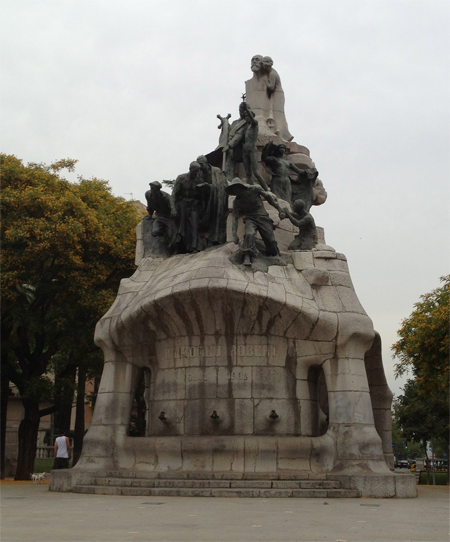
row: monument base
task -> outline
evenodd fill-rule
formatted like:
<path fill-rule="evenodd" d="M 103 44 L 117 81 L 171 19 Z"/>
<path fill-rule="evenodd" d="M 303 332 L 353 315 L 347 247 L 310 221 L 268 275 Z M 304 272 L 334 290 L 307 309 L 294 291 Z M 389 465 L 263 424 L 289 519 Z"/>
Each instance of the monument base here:
<path fill-rule="evenodd" d="M 288 260 L 281 265 L 269 265 L 265 274 L 252 268 L 242 270 L 229 259 L 239 248 L 232 243 L 193 254 L 163 258 L 141 257 L 134 277 L 122 281 L 117 300 L 96 328 L 96 340 L 105 352 L 105 365 L 92 422 L 84 441 L 82 455 L 75 469 L 51 473 L 50 490 L 121 495 L 243 496 L 248 497 L 416 497 L 415 476 L 392 473 L 391 394 L 384 375 L 381 356 L 381 340 L 357 298 L 349 274 L 345 256 L 324 244 L 324 238 L 314 250 L 283 252 Z M 141 437 L 128 436 L 135 392 L 140 381 L 145 385 L 146 433 Z M 282 246 L 295 234 L 278 226 L 274 232 Z"/>
<path fill-rule="evenodd" d="M 145 472 L 134 470 L 95 470 L 75 469 L 51 471 L 50 491 L 108 495 L 141 496 L 227 497 L 298 498 L 417 498 L 417 490 L 415 476 L 408 474 L 365 474 L 357 475 L 315 474 L 310 472 L 288 471 L 278 473 L 256 472 L 213 472 L 183 471 Z"/>

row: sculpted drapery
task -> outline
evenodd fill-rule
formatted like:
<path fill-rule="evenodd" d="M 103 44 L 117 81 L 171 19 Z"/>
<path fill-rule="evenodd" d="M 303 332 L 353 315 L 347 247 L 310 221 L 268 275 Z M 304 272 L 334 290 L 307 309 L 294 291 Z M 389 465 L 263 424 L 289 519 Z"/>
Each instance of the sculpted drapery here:
<path fill-rule="evenodd" d="M 254 55 L 251 61 L 251 69 L 253 73 L 253 77 L 246 81 L 246 101 L 254 112 L 260 125 L 260 131 L 277 134 L 286 141 L 291 141 L 294 137 L 289 131 L 284 109 L 285 100 L 284 93 L 279 75 L 273 67 L 273 61 L 269 56 Z"/>

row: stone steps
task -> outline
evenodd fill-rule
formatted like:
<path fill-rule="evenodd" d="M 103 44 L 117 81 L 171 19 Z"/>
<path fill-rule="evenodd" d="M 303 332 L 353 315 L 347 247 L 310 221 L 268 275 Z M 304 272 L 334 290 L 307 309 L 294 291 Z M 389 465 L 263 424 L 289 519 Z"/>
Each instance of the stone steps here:
<path fill-rule="evenodd" d="M 187 471 L 183 472 L 177 471 L 156 471 L 149 472 L 118 470 L 110 471 L 94 471 L 94 478 L 117 478 L 136 479 L 193 480 L 274 480 L 299 481 L 322 481 L 333 480 L 332 476 L 325 474 L 315 474 L 308 471 L 254 472 L 207 472 Z"/>
<path fill-rule="evenodd" d="M 272 475 L 272 478 L 258 479 L 213 479 L 211 474 L 208 479 L 198 479 L 160 477 L 158 473 L 153 476 L 126 477 L 126 473 L 121 473 L 121 476 L 106 477 L 95 477 L 90 485 L 75 485 L 71 491 L 78 493 L 85 493 L 107 495 L 148 496 L 220 497 L 233 497 L 322 498 L 359 498 L 361 493 L 357 490 L 341 489 L 340 482 L 332 480 L 288 479 L 272 479 L 278 474 Z"/>

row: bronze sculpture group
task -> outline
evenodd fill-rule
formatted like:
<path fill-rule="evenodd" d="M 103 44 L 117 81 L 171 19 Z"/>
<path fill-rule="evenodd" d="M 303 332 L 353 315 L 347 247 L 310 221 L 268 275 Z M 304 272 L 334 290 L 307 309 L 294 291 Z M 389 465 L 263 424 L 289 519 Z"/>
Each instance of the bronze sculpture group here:
<path fill-rule="evenodd" d="M 275 93 L 283 93 L 279 76 L 273 68 L 271 58 L 255 55 L 252 59 L 253 80 L 247 81 L 247 92 L 254 92 L 253 100 L 259 100 L 260 115 L 256 115 L 244 97 L 239 107 L 239 118 L 229 125 L 230 115 L 223 117 L 217 115 L 220 120 L 221 135 L 217 152 L 222 152 L 222 168 L 213 166 L 203 154 L 190 164 L 189 172 L 179 175 L 174 182 L 172 194 L 162 191 L 162 185 L 158 181 L 150 183 L 150 188 L 145 195 L 147 202 L 147 244 L 150 253 L 167 255 L 195 253 L 212 246 L 227 243 L 228 196 L 234 196 L 232 216 L 232 240 L 239 245 L 238 222 L 241 217 L 245 225 L 245 232 L 240 247 L 241 263 L 249 267 L 256 257 L 276 257 L 279 253 L 274 233 L 274 225 L 264 205 L 263 200 L 278 210 L 280 219 L 288 218 L 300 230 L 288 250 L 311 250 L 317 243 L 317 235 L 314 220 L 309 212 L 314 200 L 313 187 L 318 175 L 316 168 L 300 169 L 291 162 L 285 159 L 286 145 L 269 142 L 264 146 L 261 156 L 261 164 L 271 178 L 270 189 L 261 173 L 258 163 L 257 141 L 260 127 L 273 129 L 274 125 L 269 121 L 275 116 L 286 134 L 286 141 L 291 139 L 284 116 L 271 110 L 265 115 L 265 108 L 280 104 L 280 94 L 274 102 Z M 246 184 L 236 176 L 237 167 L 241 162 L 245 172 Z M 257 242 L 258 232 L 263 242 Z M 254 185 L 254 177 L 259 184 Z"/>

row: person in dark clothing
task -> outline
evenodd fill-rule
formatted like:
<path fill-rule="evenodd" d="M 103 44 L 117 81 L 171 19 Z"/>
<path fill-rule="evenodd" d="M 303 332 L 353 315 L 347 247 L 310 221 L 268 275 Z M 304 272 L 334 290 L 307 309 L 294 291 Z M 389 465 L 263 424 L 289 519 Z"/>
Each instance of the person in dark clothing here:
<path fill-rule="evenodd" d="M 233 218 L 232 227 L 233 239 L 236 244 L 239 244 L 239 238 L 237 234 L 238 220 L 241 216 L 245 224 L 245 232 L 243 241 L 240 249 L 244 256 L 244 265 L 250 266 L 252 257 L 257 255 L 258 251 L 256 247 L 256 234 L 259 232 L 264 243 L 267 255 L 271 256 L 275 256 L 279 254 L 278 246 L 274 234 L 274 225 L 263 205 L 262 197 L 280 212 L 282 212 L 274 196 L 257 185 L 246 185 L 239 178 L 235 178 L 226 189 L 227 194 L 236 196 L 233 205 Z"/>

